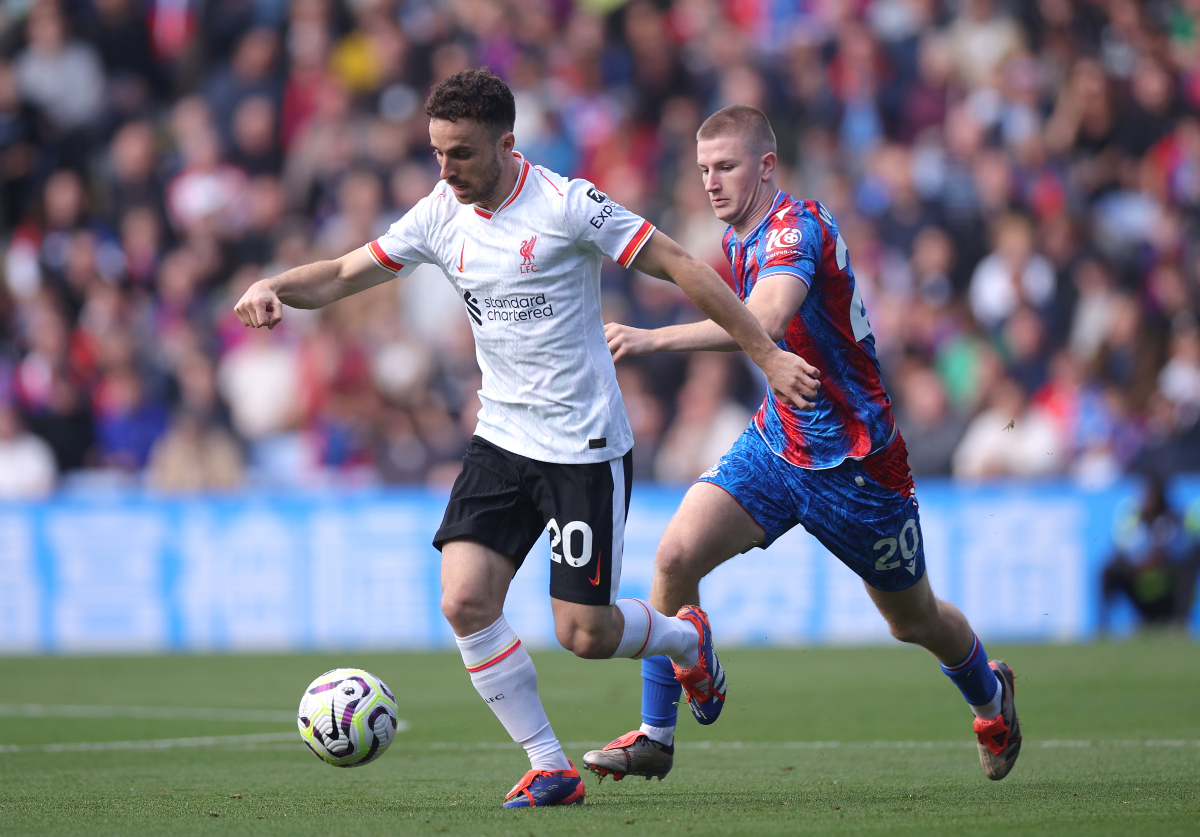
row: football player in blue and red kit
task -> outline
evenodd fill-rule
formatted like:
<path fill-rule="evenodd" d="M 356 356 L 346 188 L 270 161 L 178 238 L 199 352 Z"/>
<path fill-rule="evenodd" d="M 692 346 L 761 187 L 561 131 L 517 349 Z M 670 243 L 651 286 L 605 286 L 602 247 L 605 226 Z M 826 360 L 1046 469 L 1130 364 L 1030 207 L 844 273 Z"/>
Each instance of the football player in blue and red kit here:
<path fill-rule="evenodd" d="M 685 605 L 699 605 L 699 581 L 719 564 L 753 547 L 765 547 L 799 523 L 864 580 L 866 589 L 897 639 L 923 646 L 935 656 L 972 708 L 981 762 L 989 778 L 1002 779 L 1014 765 L 1021 743 L 1011 668 L 1003 662 L 991 662 L 960 609 L 935 597 L 926 574 L 918 506 L 904 442 L 895 424 L 875 352 L 874 339 L 844 241 L 831 214 L 817 201 L 796 199 L 775 187 L 776 141 L 767 118 L 756 108 L 735 105 L 714 113 L 698 130 L 697 160 L 714 212 L 729 225 L 723 243 L 735 277 L 735 289 L 779 346 L 807 360 L 821 384 L 812 402 L 796 409 L 769 394 L 740 440 L 690 488 L 665 532 L 657 552 L 650 602 L 658 612 L 673 613 Z M 671 769 L 679 690 L 669 659 L 653 657 L 643 660 L 643 726 L 584 756 L 586 766 L 600 775 L 662 777 Z M 668 351 L 737 350 L 735 342 L 712 320 L 649 331 L 610 322 L 605 331 L 614 358 Z M 717 712 L 695 713 L 701 723 L 712 723 L 722 704 L 716 703 Z M 724 683 L 714 685 L 723 698 Z"/>

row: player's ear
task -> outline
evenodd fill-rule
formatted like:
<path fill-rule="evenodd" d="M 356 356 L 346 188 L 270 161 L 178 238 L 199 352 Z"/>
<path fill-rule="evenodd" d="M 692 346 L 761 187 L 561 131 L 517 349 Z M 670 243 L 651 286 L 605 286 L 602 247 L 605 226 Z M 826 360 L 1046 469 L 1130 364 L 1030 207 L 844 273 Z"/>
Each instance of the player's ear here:
<path fill-rule="evenodd" d="M 777 156 L 775 152 L 768 152 L 761 157 L 761 177 L 764 182 L 769 181 L 775 174 L 777 163 Z"/>
<path fill-rule="evenodd" d="M 502 155 L 508 155 L 512 153 L 515 147 L 515 135 L 510 131 L 505 131 L 499 138 L 500 151 Z"/>

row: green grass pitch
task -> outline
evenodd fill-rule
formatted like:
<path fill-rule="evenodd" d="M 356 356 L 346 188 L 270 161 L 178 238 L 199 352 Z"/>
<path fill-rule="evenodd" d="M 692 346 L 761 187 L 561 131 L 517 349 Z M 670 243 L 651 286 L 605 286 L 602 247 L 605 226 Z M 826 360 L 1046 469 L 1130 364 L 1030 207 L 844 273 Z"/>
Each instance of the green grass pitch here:
<path fill-rule="evenodd" d="M 474 692 L 456 654 L 336 654 L 296 656 L 0 658 L 0 834 L 556 835 L 866 835 L 1200 835 L 1200 645 L 1165 638 L 1142 638 L 1113 645 L 991 648 L 1015 667 L 1026 746 L 1012 775 L 998 784 L 983 777 L 971 738 L 969 711 L 929 656 L 914 648 L 726 650 L 721 655 L 730 677 L 730 700 L 718 724 L 704 729 L 684 717 L 673 771 L 665 782 L 596 780 L 588 775 L 586 805 L 574 808 L 506 811 L 498 803 L 528 764 Z M 378 762 L 353 771 L 326 767 L 303 748 L 291 717 L 303 688 L 319 673 L 342 664 L 365 667 L 389 682 L 408 728 Z M 584 662 L 562 653 L 536 653 L 543 700 L 572 759 L 636 726 L 640 689 L 636 662 Z M 111 706 L 160 708 L 151 717 L 121 717 Z M 220 710 L 206 713 L 162 711 L 161 707 Z M 87 750 L 73 745 L 105 742 L 108 748 Z M 274 710 L 265 716 L 232 710 Z M 25 704 L 45 707 L 39 718 Z"/>

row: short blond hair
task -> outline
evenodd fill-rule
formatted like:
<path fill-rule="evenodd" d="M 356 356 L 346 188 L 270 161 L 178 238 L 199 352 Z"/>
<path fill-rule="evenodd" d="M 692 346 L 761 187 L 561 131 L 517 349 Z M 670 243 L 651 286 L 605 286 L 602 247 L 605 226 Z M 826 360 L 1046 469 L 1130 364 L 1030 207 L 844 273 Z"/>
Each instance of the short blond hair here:
<path fill-rule="evenodd" d="M 707 118 L 700 127 L 696 136 L 698 141 L 714 139 L 726 136 L 738 136 L 745 140 L 750 150 L 758 154 L 777 153 L 777 144 L 775 134 L 766 115 L 760 109 L 746 105 L 732 105 L 719 110 Z"/>

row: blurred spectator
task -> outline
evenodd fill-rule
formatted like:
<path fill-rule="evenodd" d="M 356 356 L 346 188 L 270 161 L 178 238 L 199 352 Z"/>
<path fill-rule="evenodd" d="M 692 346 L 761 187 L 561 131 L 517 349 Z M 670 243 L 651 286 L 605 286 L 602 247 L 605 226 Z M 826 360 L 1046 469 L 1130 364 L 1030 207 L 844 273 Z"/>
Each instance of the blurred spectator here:
<path fill-rule="evenodd" d="M 993 0 L 965 0 L 960 4 L 961 12 L 948 29 L 949 40 L 954 46 L 954 57 L 960 78 L 968 88 L 976 88 L 992 81 L 992 74 L 1008 56 L 1018 50 L 1023 45 L 1024 37 L 1016 21 L 1005 15 Z"/>
<path fill-rule="evenodd" d="M 150 453 L 147 469 L 147 483 L 151 488 L 168 493 L 182 493 L 231 489 L 240 485 L 242 480 L 242 455 L 237 443 L 228 432 L 206 420 L 203 416 L 188 410 L 182 410 L 175 415 L 166 431 L 155 443 Z"/>
<path fill-rule="evenodd" d="M 940 33 L 928 32 L 921 38 L 919 50 L 919 75 L 904 94 L 900 112 L 899 138 L 906 143 L 913 143 L 926 129 L 939 126 L 944 122 L 949 102 L 953 68 L 953 53 L 950 40 Z"/>
<path fill-rule="evenodd" d="M 31 7 L 26 28 L 27 48 L 16 58 L 15 67 L 20 92 L 25 99 L 42 110 L 60 134 L 69 134 L 93 126 L 103 114 L 105 72 L 96 51 L 88 44 L 70 39 L 67 23 L 56 4 L 49 2 L 39 2 Z M 81 157 L 71 160 L 77 164 L 84 162 Z"/>
<path fill-rule="evenodd" d="M 231 160 L 250 176 L 279 174 L 282 166 L 282 157 L 276 144 L 276 115 L 274 103 L 264 94 L 245 97 L 238 105 L 233 116 Z"/>
<path fill-rule="evenodd" d="M 146 396 L 145 388 L 136 371 L 130 368 L 117 368 L 107 373 L 97 386 L 95 410 L 99 459 L 103 465 L 129 471 L 138 471 L 146 465 L 152 446 L 166 428 L 167 414 L 165 407 Z"/>
<path fill-rule="evenodd" d="M 715 353 L 696 353 L 690 361 L 686 380 L 678 395 L 676 420 L 664 436 L 655 460 L 655 477 L 661 481 L 673 483 L 692 481 L 719 459 L 748 426 L 752 414 L 737 403 L 727 399 L 731 359 L 730 355 Z"/>
<path fill-rule="evenodd" d="M 666 412 L 660 400 L 649 391 L 646 376 L 639 367 L 629 364 L 622 364 L 617 373 L 618 381 L 629 417 L 634 439 L 633 474 L 635 479 L 653 479 L 655 461 L 659 443 L 666 421 Z"/>
<path fill-rule="evenodd" d="M 211 109 L 215 127 L 223 141 L 228 145 L 232 139 L 235 114 L 244 100 L 254 96 L 265 97 L 272 106 L 281 99 L 282 89 L 278 77 L 273 73 L 278 56 L 279 36 L 274 30 L 267 28 L 255 28 L 246 33 L 240 40 L 228 65 L 215 67 L 204 84 L 204 95 Z"/>
<path fill-rule="evenodd" d="M 167 186 L 167 204 L 171 219 L 183 235 L 204 230 L 228 230 L 238 225 L 244 216 L 244 191 L 246 187 L 246 176 L 242 170 L 221 160 L 219 141 L 215 133 L 204 127 L 182 139 L 183 169 Z"/>
<path fill-rule="evenodd" d="M 111 222 L 120 223 L 131 212 L 137 209 L 150 209 L 165 221 L 166 216 L 163 198 L 163 184 L 158 176 L 154 127 L 149 122 L 139 120 L 126 123 L 115 134 L 110 146 L 110 175 L 107 179 L 108 217 Z"/>
<path fill-rule="evenodd" d="M 38 115 L 33 105 L 21 97 L 15 71 L 9 62 L 0 60 L 0 228 L 12 229 L 21 219 L 33 188 L 33 177 L 38 157 Z"/>
<path fill-rule="evenodd" d="M 9 403 L 0 403 L 0 498 L 7 499 L 38 498 L 48 495 L 53 490 L 56 480 L 56 470 L 54 453 L 46 442 L 25 430 L 16 409 Z"/>
<path fill-rule="evenodd" d="M 953 475 L 958 479 L 977 480 L 1000 477 L 1039 477 L 1061 472 L 1064 466 L 1062 452 L 1051 421 L 1040 409 L 1027 407 L 1026 396 L 1018 383 L 1006 378 L 996 383 L 988 400 L 987 408 L 972 420 L 953 455 Z"/>
<path fill-rule="evenodd" d="M 1000 337 L 1006 360 L 1007 373 L 1028 393 L 1034 392 L 1045 382 L 1047 375 L 1046 341 L 1044 324 L 1040 316 L 1031 307 L 1023 306 L 1015 311 L 1005 323 Z"/>
<path fill-rule="evenodd" d="M 166 74 L 156 59 L 145 12 L 137 0 L 94 0 L 94 14 L 83 24 L 87 39 L 98 51 L 108 78 L 108 97 L 115 112 L 120 115 L 134 114 L 145 108 L 154 95 L 161 95 L 166 92 Z"/>
<path fill-rule="evenodd" d="M 994 250 L 978 264 L 971 279 L 970 300 L 972 311 L 979 323 L 990 329 L 998 328 L 1023 302 L 1039 310 L 1045 309 L 1053 299 L 1056 279 L 1053 268 L 1047 259 L 1034 251 L 1033 227 L 1027 219 L 1016 214 L 1000 218 L 994 229 Z"/>
<path fill-rule="evenodd" d="M 60 470 L 81 468 L 87 460 L 94 436 L 90 404 L 82 386 L 87 382 L 87 370 L 81 367 L 80 358 L 70 354 L 68 326 L 61 314 L 40 295 L 27 312 L 28 320 L 24 325 L 26 352 L 17 365 L 14 376 L 14 388 L 19 406 L 31 431 L 49 442 Z"/>
<path fill-rule="evenodd" d="M 1200 332 L 1193 324 L 1179 331 L 1172 339 L 1172 347 L 1169 359 L 1159 375 L 1158 390 L 1174 409 L 1177 427 L 1191 427 L 1200 417 Z"/>
<path fill-rule="evenodd" d="M 1115 312 L 1116 294 L 1112 274 L 1103 261 L 1095 258 L 1085 258 L 1075 266 L 1072 276 L 1078 295 L 1071 324 L 1069 343 L 1071 349 L 1077 359 L 1086 362 L 1095 358 L 1103 342 Z"/>
<path fill-rule="evenodd" d="M 233 426 L 240 436 L 252 442 L 296 429 L 301 416 L 301 378 L 300 360 L 294 346 L 281 336 L 262 330 L 253 330 L 241 345 L 225 354 L 218 367 L 217 376 L 220 391 L 231 407 Z"/>
<path fill-rule="evenodd" d="M 954 452 L 966 429 L 966 422 L 950 408 L 943 384 L 934 371 L 924 366 L 913 369 L 904 376 L 899 393 L 900 406 L 896 411 L 896 418 L 907 445 L 909 466 L 915 476 L 950 476 Z"/>
<path fill-rule="evenodd" d="M 1109 627 L 1109 613 L 1115 599 L 1121 594 L 1134 606 L 1143 624 L 1168 624 L 1182 628 L 1186 623 L 1194 600 L 1200 555 L 1193 533 L 1188 530 L 1182 517 L 1170 504 L 1165 481 L 1161 477 L 1151 476 L 1145 482 L 1142 501 L 1135 518 L 1128 522 L 1119 533 L 1117 552 L 1105 567 L 1102 577 L 1101 631 Z"/>

